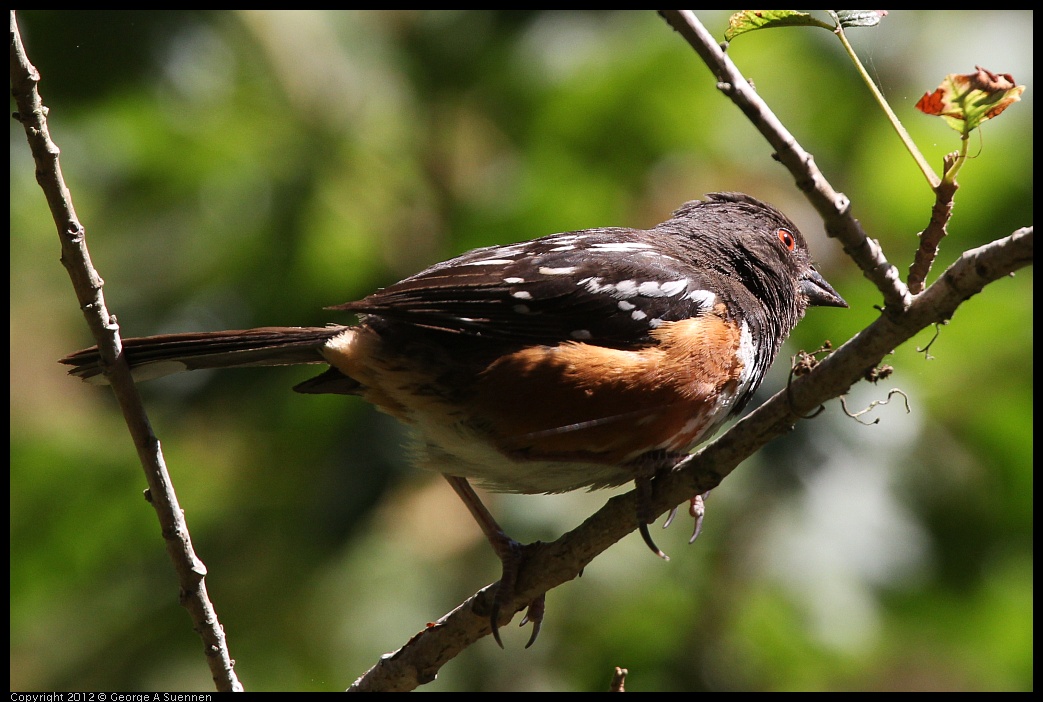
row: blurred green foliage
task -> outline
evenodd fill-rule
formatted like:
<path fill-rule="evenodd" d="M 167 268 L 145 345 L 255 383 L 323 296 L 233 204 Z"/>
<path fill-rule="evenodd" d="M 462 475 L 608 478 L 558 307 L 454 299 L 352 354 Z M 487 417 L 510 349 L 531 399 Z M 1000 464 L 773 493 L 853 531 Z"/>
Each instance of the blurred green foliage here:
<path fill-rule="evenodd" d="M 653 225 L 684 201 L 714 190 L 744 190 L 779 205 L 801 225 L 827 278 L 852 304 L 851 311 L 811 310 L 782 355 L 844 341 L 875 318 L 879 297 L 823 231 L 788 176 L 687 45 L 653 12 L 502 11 L 356 12 L 26 11 L 18 16 L 78 212 L 124 335 L 346 320 L 322 311 L 468 248 L 592 225 Z M 655 537 L 674 558 L 660 563 L 632 536 L 596 560 L 579 579 L 550 593 L 544 631 L 535 647 L 521 651 L 527 632 L 505 631 L 507 654 L 486 639 L 444 668 L 430 690 L 603 690 L 616 664 L 630 669 L 629 690 L 1030 690 L 1032 686 L 1032 270 L 1024 270 L 966 303 L 924 355 L 932 330 L 894 353 L 894 376 L 879 387 L 856 385 L 847 401 L 858 410 L 898 386 L 910 396 L 910 415 L 892 402 L 869 427 L 843 417 L 838 402 L 750 460 L 709 497 L 705 534 L 689 549 L 683 524 Z M 296 395 L 288 390 L 307 369 L 198 373 L 142 386 L 241 678 L 248 690 L 337 690 L 498 574 L 498 563 L 442 480 L 407 466 L 402 428 L 355 399 Z M 19 124 L 11 127 L 11 690 L 210 690 L 202 648 L 183 610 L 136 459 L 110 393 L 67 379 L 55 359 L 91 343 L 58 257 L 58 245 Z M 873 30 L 851 30 L 855 46 L 932 165 L 958 145 L 949 128 L 912 110 L 917 99 L 944 75 L 982 65 L 1030 86 L 1021 102 L 982 129 L 978 156 L 962 170 L 955 214 L 934 275 L 964 251 L 1032 223 L 1032 12 L 897 12 Z M 904 272 L 930 213 L 932 195 L 828 32 L 792 29 L 741 36 L 730 53 Z M 553 539 L 601 506 L 607 493 L 491 497 L 489 505 L 516 539 Z M 699 12 L 715 36 L 724 36 L 726 13 Z M 787 358 L 781 357 L 762 392 L 784 385 Z"/>

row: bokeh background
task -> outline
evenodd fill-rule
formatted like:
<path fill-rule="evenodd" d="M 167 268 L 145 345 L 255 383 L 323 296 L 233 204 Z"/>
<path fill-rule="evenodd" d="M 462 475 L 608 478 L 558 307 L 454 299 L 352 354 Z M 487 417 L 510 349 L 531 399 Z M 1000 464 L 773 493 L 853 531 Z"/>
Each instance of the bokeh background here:
<path fill-rule="evenodd" d="M 350 320 L 322 311 L 469 248 L 595 225 L 654 225 L 684 201 L 715 190 L 744 190 L 782 207 L 807 234 L 821 269 L 852 309 L 810 311 L 762 388 L 763 397 L 783 386 L 790 353 L 844 341 L 875 318 L 879 296 L 831 240 L 761 138 L 725 98 L 693 51 L 653 12 L 562 11 L 210 12 L 25 12 L 18 16 L 30 57 L 40 70 L 51 130 L 110 305 L 126 335 Z M 661 563 L 634 534 L 594 561 L 581 578 L 552 592 L 540 641 L 523 652 L 527 631 L 505 630 L 506 653 L 486 639 L 446 666 L 426 690 L 603 690 L 615 665 L 630 669 L 629 690 L 1028 690 L 1033 688 L 1032 269 L 996 283 L 964 305 L 928 349 L 931 330 L 893 353 L 894 375 L 879 386 L 857 385 L 847 399 L 853 412 L 899 387 L 909 396 L 909 414 L 898 399 L 855 422 L 837 403 L 747 461 L 710 497 L 704 534 L 689 548 L 686 523 L 655 536 L 673 560 Z M 498 575 L 498 562 L 444 480 L 406 464 L 403 429 L 354 398 L 295 395 L 289 389 L 309 368 L 194 373 L 142 386 L 241 678 L 248 690 L 341 690 L 378 659 Z M 200 643 L 177 599 L 177 586 L 129 439 L 110 392 L 71 381 L 55 359 L 92 343 L 59 259 L 59 247 L 20 125 L 11 124 L 11 690 L 212 690 Z M 935 276 L 962 252 L 1032 223 L 1032 12 L 894 12 L 877 29 L 850 32 L 866 65 L 934 167 L 958 144 L 955 132 L 912 107 L 947 74 L 985 66 L 1029 86 L 1021 102 L 976 134 Z M 788 28 L 740 37 L 729 52 L 904 273 L 929 215 L 932 195 L 829 32 Z M 519 540 L 552 539 L 584 520 L 609 494 L 488 497 L 490 508 Z M 723 37 L 727 13 L 699 11 L 714 36 Z"/>

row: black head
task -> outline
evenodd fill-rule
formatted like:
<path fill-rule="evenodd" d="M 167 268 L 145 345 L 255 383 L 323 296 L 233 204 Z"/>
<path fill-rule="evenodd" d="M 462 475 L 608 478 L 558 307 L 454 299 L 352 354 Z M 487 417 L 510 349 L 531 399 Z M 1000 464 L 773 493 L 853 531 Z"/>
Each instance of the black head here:
<path fill-rule="evenodd" d="M 808 306 L 848 307 L 846 303 L 814 267 L 806 240 L 794 224 L 775 207 L 742 193 L 710 193 L 706 200 L 686 202 L 674 213 L 673 218 L 658 227 L 674 230 L 691 248 L 702 264 L 741 284 L 767 308 L 778 323 L 781 334 L 786 335 L 801 318 Z"/>

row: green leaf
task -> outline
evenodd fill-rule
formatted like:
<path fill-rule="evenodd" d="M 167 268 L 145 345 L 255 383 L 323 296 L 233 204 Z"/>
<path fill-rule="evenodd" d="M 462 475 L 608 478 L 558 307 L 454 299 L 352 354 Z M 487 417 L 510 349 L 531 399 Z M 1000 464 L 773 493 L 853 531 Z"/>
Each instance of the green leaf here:
<path fill-rule="evenodd" d="M 817 19 L 809 14 L 793 10 L 745 10 L 734 14 L 729 19 L 729 26 L 725 33 L 725 40 L 730 41 L 741 34 L 761 29 L 790 26 L 814 26 L 833 30 L 832 26 Z"/>
<path fill-rule="evenodd" d="M 997 116 L 1013 103 L 1019 100 L 1026 87 L 1016 85 L 1011 74 L 996 74 L 977 66 L 976 72 L 968 74 L 948 74 L 934 93 L 925 93 L 916 105 L 917 109 L 926 114 L 941 117 L 955 130 L 965 135 L 987 120 Z"/>

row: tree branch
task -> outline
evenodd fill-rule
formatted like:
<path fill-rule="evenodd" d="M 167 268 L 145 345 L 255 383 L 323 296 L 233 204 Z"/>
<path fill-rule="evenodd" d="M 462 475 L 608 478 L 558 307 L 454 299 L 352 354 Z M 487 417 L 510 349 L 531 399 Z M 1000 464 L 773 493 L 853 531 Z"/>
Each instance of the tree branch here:
<path fill-rule="evenodd" d="M 902 309 L 909 304 L 911 297 L 896 268 L 888 262 L 877 242 L 869 238 L 851 212 L 849 199 L 832 187 L 816 165 L 811 154 L 805 151 L 743 76 L 722 48 L 691 11 L 661 10 L 660 14 L 695 50 L 718 79 L 718 88 L 736 104 L 775 150 L 775 156 L 794 176 L 796 184 L 823 219 L 827 234 L 841 242 L 844 249 L 881 293 L 887 309 Z"/>
<path fill-rule="evenodd" d="M 10 47 L 12 92 L 18 108 L 15 118 L 22 123 L 36 164 L 36 178 L 44 193 L 57 228 L 62 250 L 61 260 L 69 274 L 82 311 L 101 352 L 113 390 L 122 411 L 143 468 L 148 486 L 146 498 L 156 510 L 167 551 L 178 577 L 182 603 L 191 616 L 194 628 L 203 639 L 208 664 L 218 691 L 242 691 L 242 685 L 235 676 L 224 633 L 205 588 L 206 567 L 194 552 L 187 524 L 167 472 L 161 449 L 121 352 L 118 324 L 106 307 L 102 289 L 104 283 L 91 262 L 86 243 L 86 232 L 75 213 L 71 195 L 64 181 L 59 162 L 60 151 L 50 137 L 47 122 L 47 111 L 37 89 L 41 76 L 28 59 L 21 40 L 14 10 L 10 14 Z"/>
<path fill-rule="evenodd" d="M 947 227 L 954 205 L 955 194 L 959 186 L 954 179 L 947 178 L 935 187 L 935 201 L 927 227 L 920 234 L 921 241 L 909 270 L 907 281 L 911 293 L 915 295 L 923 291 L 926 279 L 937 255 L 941 242 L 947 234 Z M 955 163 L 957 152 L 945 156 L 945 172 L 949 171 Z"/>

